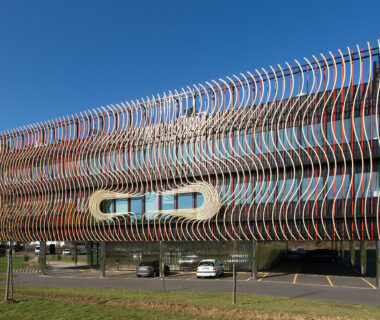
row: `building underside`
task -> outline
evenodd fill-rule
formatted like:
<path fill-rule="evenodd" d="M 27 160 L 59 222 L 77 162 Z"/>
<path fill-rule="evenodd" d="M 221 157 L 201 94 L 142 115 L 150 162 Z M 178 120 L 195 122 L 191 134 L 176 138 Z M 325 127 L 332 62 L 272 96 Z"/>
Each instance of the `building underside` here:
<path fill-rule="evenodd" d="M 70 241 L 166 241 L 279 240 L 352 240 L 379 239 L 379 174 L 380 170 L 379 107 L 379 48 L 369 48 L 306 59 L 302 65 L 296 59 L 294 66 L 270 68 L 208 82 L 150 98 L 93 109 L 76 115 L 30 125 L 0 134 L 0 240 L 27 241 L 35 240 Z"/>

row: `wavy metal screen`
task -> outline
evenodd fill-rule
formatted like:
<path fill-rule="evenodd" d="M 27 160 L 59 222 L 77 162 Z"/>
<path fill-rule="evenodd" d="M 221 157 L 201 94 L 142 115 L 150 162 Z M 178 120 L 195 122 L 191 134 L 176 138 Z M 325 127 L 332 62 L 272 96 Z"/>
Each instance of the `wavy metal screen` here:
<path fill-rule="evenodd" d="M 379 109 L 379 51 L 378 47 L 356 48 L 294 61 L 292 66 L 288 63 L 191 86 L 138 100 L 98 108 L 0 133 L 0 240 L 139 241 L 172 240 L 240 240 L 379 239 L 379 174 L 380 170 Z"/>

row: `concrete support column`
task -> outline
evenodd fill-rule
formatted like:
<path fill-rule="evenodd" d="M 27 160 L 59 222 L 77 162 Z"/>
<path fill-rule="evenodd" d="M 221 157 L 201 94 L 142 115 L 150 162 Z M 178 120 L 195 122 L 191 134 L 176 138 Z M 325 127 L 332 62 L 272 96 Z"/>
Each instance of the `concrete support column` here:
<path fill-rule="evenodd" d="M 341 256 L 342 262 L 344 259 L 345 251 L 344 240 L 341 240 L 340 242 Z"/>
<path fill-rule="evenodd" d="M 46 242 L 44 241 L 40 241 L 40 252 L 39 261 L 41 274 L 46 275 Z"/>
<path fill-rule="evenodd" d="M 106 244 L 103 240 L 101 243 L 100 241 L 100 273 L 101 277 L 105 277 L 106 275 Z"/>
<path fill-rule="evenodd" d="M 354 269 L 356 263 L 355 262 L 355 242 L 356 241 L 352 240 L 350 242 L 350 259 L 351 265 Z"/>
<path fill-rule="evenodd" d="M 163 240 L 160 240 L 159 245 L 159 275 L 162 279 L 164 276 L 164 266 L 163 268 L 164 262 L 164 245 L 162 241 Z"/>
<path fill-rule="evenodd" d="M 376 286 L 379 287 L 380 287 L 380 240 L 376 240 Z"/>
<path fill-rule="evenodd" d="M 252 240 L 252 253 L 251 270 L 251 275 L 253 280 L 257 280 L 258 276 L 258 243 L 256 240 Z"/>
<path fill-rule="evenodd" d="M 363 277 L 366 273 L 367 264 L 366 249 L 366 242 L 365 240 L 361 240 L 360 243 L 360 260 L 361 274 Z"/>
<path fill-rule="evenodd" d="M 77 244 L 75 241 L 74 246 L 74 264 L 77 265 L 77 259 L 78 261 L 77 256 Z"/>

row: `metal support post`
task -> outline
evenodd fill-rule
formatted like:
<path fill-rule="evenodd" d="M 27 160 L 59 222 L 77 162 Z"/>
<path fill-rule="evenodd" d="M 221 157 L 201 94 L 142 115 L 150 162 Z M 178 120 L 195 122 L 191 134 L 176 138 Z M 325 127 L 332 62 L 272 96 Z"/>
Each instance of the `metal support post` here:
<path fill-rule="evenodd" d="M 234 262 L 233 267 L 233 304 L 237 303 L 236 302 L 236 267 Z"/>
<path fill-rule="evenodd" d="M 366 242 L 365 240 L 361 240 L 360 243 L 360 258 L 361 274 L 363 277 L 366 273 L 367 262 L 366 255 Z"/>
<path fill-rule="evenodd" d="M 350 259 L 351 265 L 354 269 L 356 263 L 355 262 L 355 242 L 356 241 L 352 240 L 350 242 Z"/>
<path fill-rule="evenodd" d="M 99 263 L 100 270 L 100 274 L 103 279 L 106 275 L 106 246 L 104 241 L 103 241 L 101 242 L 100 243 L 100 265 Z"/>
<path fill-rule="evenodd" d="M 74 264 L 77 265 L 77 260 L 78 262 L 77 255 L 77 244 L 75 241 L 74 246 Z"/>
<path fill-rule="evenodd" d="M 13 275 L 12 256 L 12 245 L 10 240 L 9 243 L 9 247 L 7 253 L 7 280 L 6 285 L 5 296 L 4 300 L 6 301 L 13 300 Z"/>
<path fill-rule="evenodd" d="M 252 258 L 251 265 L 252 263 L 251 270 L 252 270 L 251 275 L 253 280 L 257 280 L 258 276 L 258 271 L 257 273 L 258 265 L 258 259 L 257 255 L 258 251 L 258 245 L 256 240 L 253 240 L 252 243 Z"/>
<path fill-rule="evenodd" d="M 376 286 L 379 287 L 380 287 L 380 240 L 376 240 Z"/>
<path fill-rule="evenodd" d="M 343 262 L 344 259 L 345 251 L 344 240 L 342 240 L 340 241 L 341 249 L 341 258 Z"/>
<path fill-rule="evenodd" d="M 44 241 L 40 241 L 40 257 L 39 255 L 40 268 L 41 274 L 46 275 L 47 271 L 46 270 L 46 242 Z"/>
<path fill-rule="evenodd" d="M 159 269 L 159 275 L 162 279 L 164 276 L 164 246 L 162 240 L 160 240 L 159 245 L 159 264 L 160 268 Z"/>
<path fill-rule="evenodd" d="M 162 274 L 162 278 L 163 292 L 167 291 L 166 290 L 165 283 L 165 276 L 164 267 L 164 263 L 162 260 L 161 267 L 163 271 Z"/>

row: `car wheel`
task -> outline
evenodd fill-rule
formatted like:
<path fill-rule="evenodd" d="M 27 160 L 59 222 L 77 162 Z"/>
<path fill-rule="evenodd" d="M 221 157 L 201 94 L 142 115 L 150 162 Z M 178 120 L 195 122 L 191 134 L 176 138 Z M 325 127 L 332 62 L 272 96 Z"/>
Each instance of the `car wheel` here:
<path fill-rule="evenodd" d="M 200 276 L 197 276 L 197 279 L 200 279 Z"/>

